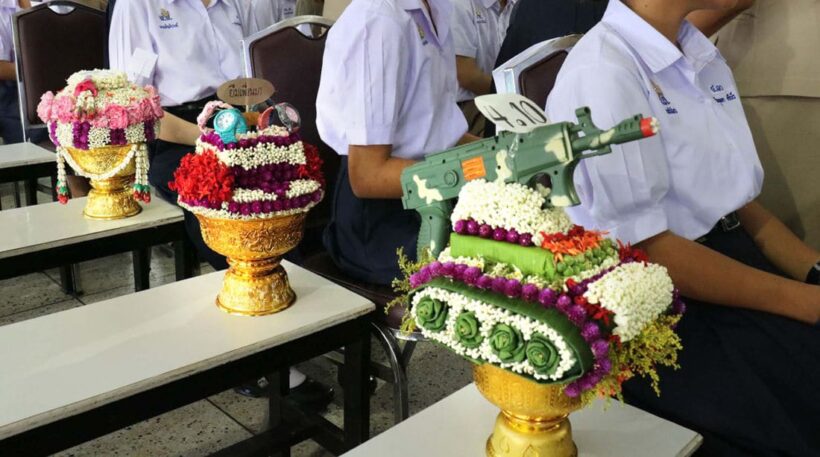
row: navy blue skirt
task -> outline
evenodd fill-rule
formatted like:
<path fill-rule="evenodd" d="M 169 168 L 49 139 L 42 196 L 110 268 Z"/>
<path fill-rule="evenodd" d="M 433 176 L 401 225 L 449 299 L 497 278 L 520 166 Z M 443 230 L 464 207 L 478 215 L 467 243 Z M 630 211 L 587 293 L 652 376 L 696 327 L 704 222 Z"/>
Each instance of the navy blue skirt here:
<path fill-rule="evenodd" d="M 703 446 L 696 456 L 788 456 L 801 457 L 820 456 L 820 328 L 768 313 L 722 306 L 686 299 L 687 311 L 678 327 L 684 348 L 679 357 L 680 370 L 661 369 L 660 374 L 661 397 L 657 397 L 647 383 L 641 379 L 630 380 L 624 385 L 626 401 L 638 407 L 697 431 L 706 437 Z M 777 274 L 777 270 L 763 255 L 748 235 L 742 229 L 727 233 L 713 231 L 704 244 L 713 249 L 750 266 Z"/>
<path fill-rule="evenodd" d="M 401 201 L 397 199 L 360 199 L 354 195 L 349 181 L 347 156 L 342 158 L 331 211 L 331 220 L 324 234 L 324 244 L 332 258 L 342 271 L 359 280 L 375 284 L 388 285 L 401 274 L 398 265 L 397 249 L 403 248 L 405 254 L 413 260 L 416 256 L 416 243 L 420 226 L 420 218 L 417 212 L 403 209 Z"/>

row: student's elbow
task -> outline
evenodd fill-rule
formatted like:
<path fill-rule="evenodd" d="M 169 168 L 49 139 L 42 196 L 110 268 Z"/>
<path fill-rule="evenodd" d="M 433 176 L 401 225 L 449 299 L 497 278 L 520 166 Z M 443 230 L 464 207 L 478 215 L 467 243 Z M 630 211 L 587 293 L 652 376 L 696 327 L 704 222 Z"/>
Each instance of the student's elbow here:
<path fill-rule="evenodd" d="M 352 192 L 356 197 L 361 199 L 368 198 L 372 198 L 373 191 L 372 190 L 372 185 L 369 181 L 367 177 L 360 174 L 351 173 L 349 176 L 349 180 Z"/>

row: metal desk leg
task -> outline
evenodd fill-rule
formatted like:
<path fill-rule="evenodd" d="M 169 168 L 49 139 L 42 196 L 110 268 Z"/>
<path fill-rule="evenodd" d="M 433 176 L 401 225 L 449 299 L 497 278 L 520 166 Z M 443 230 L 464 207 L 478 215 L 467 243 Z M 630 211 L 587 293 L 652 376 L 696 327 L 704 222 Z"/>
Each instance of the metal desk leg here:
<path fill-rule="evenodd" d="M 150 265 L 151 261 L 150 250 L 150 246 L 132 251 L 133 268 L 134 272 L 135 290 L 137 292 L 148 289 L 150 286 Z"/>
<path fill-rule="evenodd" d="M 68 265 L 59 266 L 60 282 L 62 290 L 67 294 L 75 296 L 82 293 L 79 283 L 79 275 L 75 264 Z"/>
<path fill-rule="evenodd" d="M 366 319 L 359 319 L 362 324 L 360 331 L 360 338 L 356 341 L 345 346 L 345 362 L 342 368 L 344 372 L 344 432 L 345 448 L 351 449 L 367 440 L 369 436 L 370 424 L 369 370 L 370 362 L 370 336 L 369 327 Z"/>
<path fill-rule="evenodd" d="M 195 249 L 191 242 L 186 237 L 185 239 L 176 241 L 174 243 L 175 270 L 176 280 L 181 280 L 193 277 L 198 271 L 198 263 Z"/>
<path fill-rule="evenodd" d="M 26 204 L 30 206 L 37 204 L 37 178 L 30 178 L 24 182 L 24 190 L 26 198 Z"/>
<path fill-rule="evenodd" d="M 19 182 L 14 180 L 13 185 L 13 193 L 15 205 L 16 208 L 19 208 L 23 205 L 21 204 L 20 191 Z"/>
<path fill-rule="evenodd" d="M 267 427 L 268 430 L 274 429 L 285 424 L 284 411 L 284 397 L 289 393 L 289 367 L 283 367 L 278 371 L 266 376 L 268 380 L 269 400 Z M 285 449 L 272 454 L 272 457 L 291 457 L 290 446 Z"/>

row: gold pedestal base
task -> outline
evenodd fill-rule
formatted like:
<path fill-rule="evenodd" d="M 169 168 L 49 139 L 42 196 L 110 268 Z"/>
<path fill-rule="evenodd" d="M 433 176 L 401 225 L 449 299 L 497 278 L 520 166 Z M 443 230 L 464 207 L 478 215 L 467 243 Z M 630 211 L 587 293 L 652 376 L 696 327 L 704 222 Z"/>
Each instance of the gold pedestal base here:
<path fill-rule="evenodd" d="M 142 209 L 133 196 L 132 184 L 134 180 L 134 174 L 127 176 L 110 178 L 105 180 L 90 180 L 91 187 L 83 213 L 86 218 L 98 220 L 114 220 L 133 216 L 140 213 Z"/>
<path fill-rule="evenodd" d="M 239 261 L 228 258 L 230 267 L 224 278 L 222 288 L 217 297 L 216 302 L 218 307 L 231 314 L 250 316 L 259 316 L 271 314 L 281 311 L 292 305 L 297 297 L 290 286 L 286 273 L 279 263 L 281 258 L 270 259 L 257 261 Z"/>
<path fill-rule="evenodd" d="M 91 187 L 83 213 L 86 218 L 98 220 L 114 220 L 134 216 L 142 211 L 141 206 L 134 200 L 132 186 L 135 180 L 136 165 L 134 158 L 129 158 L 127 163 L 123 163 L 132 149 L 132 145 L 110 146 L 84 150 L 69 147 L 65 148 L 76 167 L 79 167 L 82 175 L 99 176 L 107 174 L 113 170 L 119 168 L 118 172 L 108 179 L 90 179 Z"/>
<path fill-rule="evenodd" d="M 216 299 L 217 306 L 228 313 L 247 316 L 262 316 L 282 311 L 294 303 L 296 296 L 290 285 L 285 271 L 280 264 L 282 255 L 295 247 L 302 237 L 306 212 L 293 215 L 249 220 L 216 219 L 198 215 L 204 240 L 209 247 L 220 254 L 225 255 L 230 266 L 224 278 L 222 288 Z"/>
<path fill-rule="evenodd" d="M 580 401 L 563 395 L 561 385 L 547 384 L 539 384 L 489 364 L 474 367 L 474 378 L 478 389 L 489 401 L 502 409 L 496 421 L 493 433 L 487 441 L 486 450 L 487 457 L 577 457 L 577 449 L 573 441 L 568 415 L 581 407 Z"/>

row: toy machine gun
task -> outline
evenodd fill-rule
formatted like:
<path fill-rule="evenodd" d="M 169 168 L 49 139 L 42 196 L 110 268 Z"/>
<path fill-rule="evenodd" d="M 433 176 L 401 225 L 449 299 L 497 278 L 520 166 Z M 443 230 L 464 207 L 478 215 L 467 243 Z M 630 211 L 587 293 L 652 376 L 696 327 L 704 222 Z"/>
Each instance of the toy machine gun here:
<path fill-rule="evenodd" d="M 623 121 L 609 130 L 598 129 L 592 122 L 590 110 L 585 107 L 576 110 L 578 124 L 563 122 L 548 125 L 546 115 L 531 101 L 518 95 L 500 94 L 475 98 L 479 109 L 503 131 L 494 137 L 460 146 L 426 156 L 423 161 L 403 170 L 401 180 L 404 191 L 402 199 L 404 209 L 416 209 L 421 214 L 421 226 L 418 239 L 418 255 L 428 248 L 436 257 L 446 245 L 453 203 L 464 184 L 477 178 L 492 181 L 515 182 L 535 188 L 537 184 L 548 188 L 549 206 L 575 206 L 580 203 L 574 187 L 573 172 L 580 160 L 611 153 L 610 145 L 628 142 L 652 136 L 659 132 L 655 118 L 638 115 Z"/>

